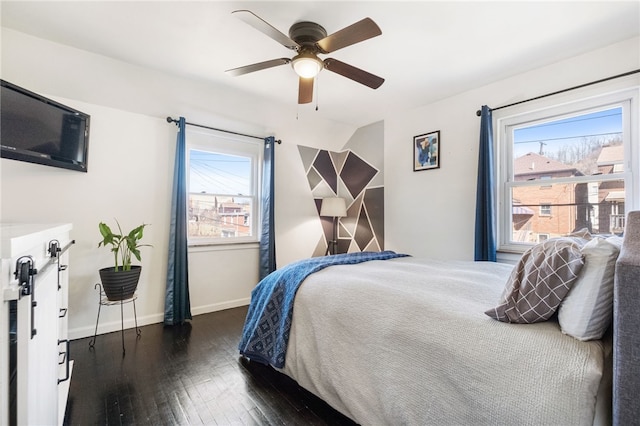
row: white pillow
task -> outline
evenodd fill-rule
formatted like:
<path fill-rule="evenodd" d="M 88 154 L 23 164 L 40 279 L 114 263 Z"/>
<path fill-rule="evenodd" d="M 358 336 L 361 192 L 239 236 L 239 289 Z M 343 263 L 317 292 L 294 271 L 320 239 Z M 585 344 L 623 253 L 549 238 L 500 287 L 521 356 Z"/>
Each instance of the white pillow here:
<path fill-rule="evenodd" d="M 607 238 L 606 237 L 606 241 L 611 243 L 614 245 L 619 249 L 621 249 L 623 241 L 623 237 L 614 235 Z"/>
<path fill-rule="evenodd" d="M 558 319 L 562 332 L 581 340 L 592 340 L 602 338 L 611 322 L 613 307 L 613 289 L 615 265 L 620 249 L 616 242 L 598 238 L 594 238 L 584 245 L 581 250 L 584 256 L 585 263 L 576 281 L 559 308 Z"/>

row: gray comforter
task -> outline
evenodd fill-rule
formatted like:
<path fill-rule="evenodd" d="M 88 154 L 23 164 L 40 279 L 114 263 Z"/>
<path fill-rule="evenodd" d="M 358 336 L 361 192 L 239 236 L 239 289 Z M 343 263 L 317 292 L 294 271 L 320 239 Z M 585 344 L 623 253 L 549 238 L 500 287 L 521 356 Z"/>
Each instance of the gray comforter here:
<path fill-rule="evenodd" d="M 308 277 L 297 292 L 284 373 L 349 417 L 365 425 L 592 425 L 594 418 L 596 396 L 603 374 L 605 354 L 611 348 L 600 341 L 582 342 L 562 334 L 554 321 L 525 325 L 501 323 L 486 316 L 483 311 L 496 305 L 512 266 L 486 262 L 439 261 L 404 258 L 381 262 L 375 261 L 353 266 L 333 266 Z"/>

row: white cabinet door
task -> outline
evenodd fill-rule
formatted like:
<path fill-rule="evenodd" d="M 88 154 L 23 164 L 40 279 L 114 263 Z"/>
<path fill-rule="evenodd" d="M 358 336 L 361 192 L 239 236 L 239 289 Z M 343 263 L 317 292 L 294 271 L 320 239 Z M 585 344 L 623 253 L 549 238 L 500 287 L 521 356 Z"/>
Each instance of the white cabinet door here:
<path fill-rule="evenodd" d="M 44 275 L 36 274 L 32 290 L 33 296 L 23 296 L 18 302 L 18 336 L 17 415 L 18 425 L 51 425 L 54 418 L 57 423 L 58 415 L 58 321 L 58 288 L 57 270 L 54 266 L 45 271 Z M 32 308 L 32 302 L 37 304 Z"/>

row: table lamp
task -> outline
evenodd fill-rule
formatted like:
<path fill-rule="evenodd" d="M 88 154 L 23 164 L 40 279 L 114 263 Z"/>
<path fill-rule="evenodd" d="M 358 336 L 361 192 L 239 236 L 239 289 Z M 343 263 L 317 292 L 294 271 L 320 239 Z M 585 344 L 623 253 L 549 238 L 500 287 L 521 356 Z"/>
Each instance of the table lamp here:
<path fill-rule="evenodd" d="M 329 243 L 327 250 L 327 253 L 336 254 L 337 250 L 337 232 L 338 218 L 347 216 L 345 199 L 337 197 L 332 197 L 330 198 L 323 198 L 321 206 L 320 216 L 329 217 L 333 217 L 333 239 Z"/>

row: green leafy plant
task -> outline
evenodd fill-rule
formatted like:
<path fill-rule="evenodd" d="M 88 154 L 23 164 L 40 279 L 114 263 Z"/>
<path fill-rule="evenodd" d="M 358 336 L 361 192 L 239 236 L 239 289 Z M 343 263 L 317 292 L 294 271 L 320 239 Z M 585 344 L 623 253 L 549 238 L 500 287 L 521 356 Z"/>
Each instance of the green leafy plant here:
<path fill-rule="evenodd" d="M 140 247 L 151 246 L 147 244 L 140 244 L 140 241 L 143 237 L 143 229 L 149 224 L 143 224 L 133 229 L 127 234 L 123 233 L 118 221 L 116 220 L 118 228 L 119 234 L 114 234 L 109 226 L 102 222 L 99 225 L 99 229 L 102 236 L 103 240 L 99 242 L 98 247 L 111 245 L 111 251 L 114 253 L 115 271 L 122 270 L 126 271 L 131 270 L 131 262 L 132 254 L 139 261 L 141 261 Z"/>

